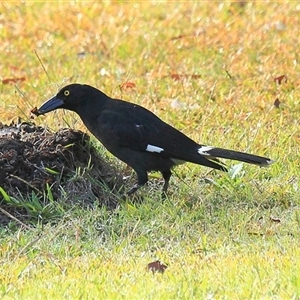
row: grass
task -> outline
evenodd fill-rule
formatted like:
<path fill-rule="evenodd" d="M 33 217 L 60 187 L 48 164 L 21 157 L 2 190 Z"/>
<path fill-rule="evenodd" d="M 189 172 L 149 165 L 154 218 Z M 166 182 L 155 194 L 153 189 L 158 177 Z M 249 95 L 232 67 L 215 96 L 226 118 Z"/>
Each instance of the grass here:
<path fill-rule="evenodd" d="M 299 62 L 298 31 L 300 6 L 295 2 L 210 3 L 157 1 L 147 2 L 106 1 L 102 3 L 82 2 L 27 2 L 1 2 L 0 26 L 1 74 L 0 97 L 1 121 L 7 124 L 19 116 L 28 121 L 30 109 L 39 105 L 68 82 L 84 82 L 96 86 L 111 96 L 120 98 L 143 105 L 194 139 L 203 143 L 265 155 L 277 161 L 268 170 L 245 165 L 239 171 L 236 163 L 228 163 L 238 170 L 236 175 L 219 173 L 191 164 L 178 167 L 172 179 L 168 200 L 162 201 L 155 174 L 150 185 L 139 192 L 144 198 L 143 203 L 137 204 L 130 200 L 120 202 L 120 206 L 114 213 L 96 204 L 92 207 L 64 206 L 59 198 L 57 206 L 52 201 L 50 211 L 59 212 L 60 220 L 48 223 L 40 222 L 26 230 L 13 222 L 0 230 L 0 295 L 2 299 L 274 299 L 297 299 L 300 294 L 299 242 L 298 238 L 300 225 L 299 208 Z M 60 111 L 35 119 L 36 124 L 46 124 L 54 130 L 67 126 L 85 130 L 78 117 L 69 112 Z M 158 259 L 169 265 L 164 274 L 153 274 L 145 269 L 147 264 Z M 135 88 L 119 88 L 126 82 L 134 82 Z M 5 84 L 5 79 L 24 78 L 16 83 Z M 273 79 L 285 74 L 287 80 L 280 83 Z M 273 104 L 277 98 L 280 102 L 279 109 Z M 111 158 L 122 169 L 124 165 Z"/>

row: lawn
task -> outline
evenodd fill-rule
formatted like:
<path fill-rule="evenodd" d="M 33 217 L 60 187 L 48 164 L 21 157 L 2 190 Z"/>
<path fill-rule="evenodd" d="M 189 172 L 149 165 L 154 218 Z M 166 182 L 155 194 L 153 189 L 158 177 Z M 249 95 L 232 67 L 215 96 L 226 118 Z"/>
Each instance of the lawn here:
<path fill-rule="evenodd" d="M 299 231 L 300 227 L 299 201 L 299 113 L 300 107 L 299 46 L 300 4 L 291 1 L 271 2 L 216 2 L 134 1 L 12 2 L 5 1 L 0 3 L 0 90 L 1 122 L 7 124 L 21 117 L 23 121 L 30 121 L 30 109 L 39 106 L 65 85 L 72 82 L 86 83 L 95 86 L 112 97 L 126 100 L 146 107 L 199 143 L 248 152 L 272 158 L 276 161 L 269 169 L 228 161 L 229 173 L 216 172 L 193 164 L 185 164 L 174 170 L 167 199 L 161 199 L 162 182 L 158 180 L 160 174 L 152 174 L 150 184 L 137 192 L 144 201 L 121 200 L 118 208 L 112 211 L 96 202 L 90 207 L 64 204 L 62 199 L 55 199 L 54 208 L 60 211 L 60 217 L 53 220 L 34 220 L 22 227 L 12 219 L 10 225 L 0 228 L 0 299 L 298 299 L 300 295 Z M 35 119 L 35 124 L 46 126 L 55 131 L 63 127 L 75 128 L 87 131 L 77 116 L 70 112 L 58 111 Z M 94 139 L 93 140 L 105 158 L 109 160 L 122 172 L 127 170 L 125 165 L 113 157 Z M 158 259 L 168 266 L 164 273 L 153 273 L 147 269 L 147 264 Z"/>

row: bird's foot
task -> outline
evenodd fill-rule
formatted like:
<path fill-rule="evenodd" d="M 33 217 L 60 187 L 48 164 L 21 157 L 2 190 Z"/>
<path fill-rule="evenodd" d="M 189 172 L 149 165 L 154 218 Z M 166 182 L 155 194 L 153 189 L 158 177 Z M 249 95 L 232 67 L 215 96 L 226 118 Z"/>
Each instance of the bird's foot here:
<path fill-rule="evenodd" d="M 136 184 L 126 193 L 128 197 L 129 196 L 135 193 L 138 189 L 144 185 L 145 184 L 137 184 L 139 183 Z"/>
<path fill-rule="evenodd" d="M 164 190 L 163 189 L 161 196 L 162 200 L 165 200 L 167 197 L 167 192 Z"/>

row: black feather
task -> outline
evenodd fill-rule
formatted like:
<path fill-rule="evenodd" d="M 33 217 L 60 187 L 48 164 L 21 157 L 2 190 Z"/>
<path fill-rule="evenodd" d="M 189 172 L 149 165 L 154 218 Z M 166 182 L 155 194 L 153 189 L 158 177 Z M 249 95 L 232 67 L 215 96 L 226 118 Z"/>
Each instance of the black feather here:
<path fill-rule="evenodd" d="M 76 112 L 90 131 L 97 137 L 110 152 L 133 168 L 137 172 L 138 181 L 136 185 L 129 190 L 128 195 L 133 193 L 141 186 L 145 184 L 148 180 L 147 172 L 154 170 L 161 172 L 165 181 L 163 192 L 167 191 L 172 168 L 179 163 L 189 162 L 224 171 L 228 169 L 216 159 L 221 158 L 237 160 L 262 166 L 269 165 L 272 161 L 267 158 L 225 149 L 203 146 L 197 143 L 176 129 L 164 122 L 151 112 L 141 106 L 117 99 L 112 99 L 97 89 L 87 85 L 71 84 L 61 89 L 58 94 L 49 100 L 40 107 L 36 113 L 38 115 L 47 113 L 56 109 L 67 109 Z"/>

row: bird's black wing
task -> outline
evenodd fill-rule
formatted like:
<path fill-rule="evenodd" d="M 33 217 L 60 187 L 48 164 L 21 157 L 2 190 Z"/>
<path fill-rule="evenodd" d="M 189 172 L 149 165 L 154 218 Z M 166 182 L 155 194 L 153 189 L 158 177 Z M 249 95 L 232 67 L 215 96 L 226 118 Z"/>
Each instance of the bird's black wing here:
<path fill-rule="evenodd" d="M 225 170 L 225 168 L 212 161 L 214 157 L 205 157 L 198 154 L 199 145 L 195 142 L 176 129 L 164 122 L 151 112 L 141 106 L 125 103 L 127 102 L 119 102 L 118 105 L 102 110 L 97 119 L 97 132 L 93 132 L 100 140 L 108 150 L 114 154 L 116 147 L 126 147 L 138 151 L 144 151 L 152 153 L 156 155 L 168 158 L 195 163 L 218 169 Z"/>

